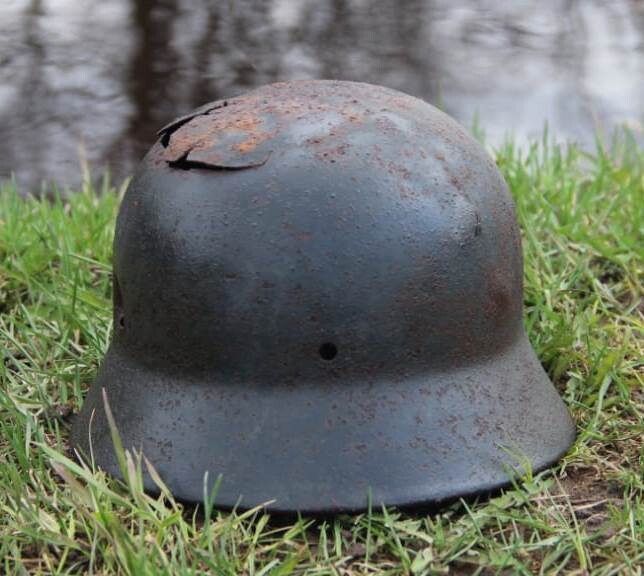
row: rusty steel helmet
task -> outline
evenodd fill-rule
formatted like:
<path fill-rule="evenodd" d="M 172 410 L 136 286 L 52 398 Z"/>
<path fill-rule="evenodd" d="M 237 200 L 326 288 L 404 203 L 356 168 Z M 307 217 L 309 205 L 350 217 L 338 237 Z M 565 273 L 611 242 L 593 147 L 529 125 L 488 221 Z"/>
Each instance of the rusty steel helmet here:
<path fill-rule="evenodd" d="M 369 505 L 413 506 L 484 492 L 506 485 L 517 462 L 540 471 L 563 455 L 574 439 L 574 427 L 567 410 L 531 348 L 522 323 L 522 260 L 519 231 L 512 200 L 492 159 L 453 119 L 419 99 L 380 86 L 340 81 L 296 81 L 265 86 L 238 97 L 212 103 L 163 127 L 128 188 L 117 220 L 114 248 L 114 333 L 111 345 L 72 432 L 73 445 L 110 473 L 120 474 L 103 403 L 104 390 L 125 448 L 141 450 L 178 499 L 202 501 L 205 473 L 211 486 L 220 476 L 216 505 L 244 509 L 264 504 L 270 511 L 320 513 L 363 510 Z"/>

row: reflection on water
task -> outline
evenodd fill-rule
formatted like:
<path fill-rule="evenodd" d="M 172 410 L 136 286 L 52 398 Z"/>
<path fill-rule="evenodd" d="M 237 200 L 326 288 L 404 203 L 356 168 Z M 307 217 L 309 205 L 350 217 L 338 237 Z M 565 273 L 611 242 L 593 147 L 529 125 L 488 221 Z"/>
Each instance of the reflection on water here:
<path fill-rule="evenodd" d="M 597 126 L 606 131 L 626 122 L 641 136 L 644 113 L 644 3 L 637 0 L 561 0 L 505 2 L 498 0 L 166 0 L 3 0 L 0 6 L 0 179 L 15 173 L 22 191 L 38 189 L 42 179 L 74 186 L 79 178 L 79 150 L 81 142 L 94 173 L 108 166 L 117 180 L 128 175 L 154 138 L 155 130 L 173 117 L 209 100 L 235 95 L 251 87 L 278 80 L 312 77 L 354 79 L 386 85 L 426 98 L 469 126 L 477 115 L 490 143 L 498 144 L 509 131 L 522 140 L 541 134 L 545 120 L 556 137 L 591 143 Z"/>

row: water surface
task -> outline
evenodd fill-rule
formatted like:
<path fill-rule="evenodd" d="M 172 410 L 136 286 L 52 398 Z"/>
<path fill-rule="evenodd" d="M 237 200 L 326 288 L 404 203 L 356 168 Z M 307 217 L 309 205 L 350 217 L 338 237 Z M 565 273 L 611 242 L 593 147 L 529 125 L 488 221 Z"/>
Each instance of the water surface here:
<path fill-rule="evenodd" d="M 14 173 L 22 192 L 38 190 L 44 180 L 74 187 L 80 179 L 79 154 L 83 153 L 95 175 L 108 167 L 117 182 L 130 173 L 154 139 L 155 130 L 175 116 L 205 102 L 235 95 L 263 83 L 298 78 L 342 78 L 383 84 L 422 97 L 470 126 L 477 116 L 489 143 L 498 145 L 509 132 L 522 142 L 541 134 L 546 120 L 555 138 L 592 144 L 597 128 L 607 133 L 625 123 L 641 136 L 644 113 L 644 2 L 633 0 L 512 0 L 211 0 L 2 0 L 0 7 L 0 180 Z"/>

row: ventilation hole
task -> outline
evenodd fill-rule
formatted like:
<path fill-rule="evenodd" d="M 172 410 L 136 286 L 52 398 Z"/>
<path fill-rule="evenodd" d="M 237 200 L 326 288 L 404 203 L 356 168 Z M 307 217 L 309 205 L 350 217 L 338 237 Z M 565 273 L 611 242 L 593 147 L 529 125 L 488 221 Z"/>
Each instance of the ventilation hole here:
<path fill-rule="evenodd" d="M 120 315 L 119 313 L 118 323 L 119 327 L 121 330 L 125 329 L 125 316 L 121 313 Z"/>
<path fill-rule="evenodd" d="M 327 361 L 333 360 L 336 356 L 338 351 L 336 345 L 331 342 L 324 342 L 319 348 L 319 353 L 321 358 Z"/>

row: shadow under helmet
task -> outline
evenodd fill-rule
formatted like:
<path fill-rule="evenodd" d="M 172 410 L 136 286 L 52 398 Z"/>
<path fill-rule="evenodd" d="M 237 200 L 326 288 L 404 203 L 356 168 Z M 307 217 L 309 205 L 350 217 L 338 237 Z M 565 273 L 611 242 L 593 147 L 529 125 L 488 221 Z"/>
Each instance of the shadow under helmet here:
<path fill-rule="evenodd" d="M 216 505 L 245 509 L 265 503 L 270 511 L 317 513 L 364 510 L 368 505 L 418 506 L 506 486 L 512 467 L 528 461 L 535 471 L 554 463 L 570 446 L 575 431 L 567 410 L 534 354 L 522 325 L 522 260 L 519 231 L 512 201 L 493 160 L 454 120 L 423 101 L 384 87 L 341 81 L 298 81 L 269 85 L 232 99 L 211 103 L 166 126 L 140 166 L 124 198 L 117 221 L 114 246 L 114 336 L 71 434 L 74 447 L 93 457 L 106 471 L 120 475 L 103 404 L 104 389 L 125 448 L 141 450 L 176 497 L 190 501 L 203 500 L 205 472 L 211 485 L 221 476 Z"/>

